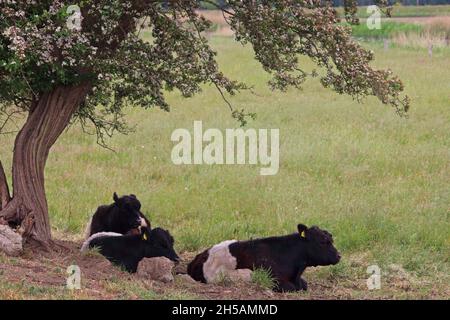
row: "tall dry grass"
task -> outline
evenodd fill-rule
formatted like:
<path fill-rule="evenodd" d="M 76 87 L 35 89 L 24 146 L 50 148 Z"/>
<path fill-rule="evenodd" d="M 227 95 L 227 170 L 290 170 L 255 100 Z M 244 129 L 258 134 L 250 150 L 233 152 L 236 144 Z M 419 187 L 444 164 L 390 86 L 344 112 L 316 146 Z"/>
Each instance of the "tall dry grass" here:
<path fill-rule="evenodd" d="M 419 33 L 406 33 L 402 32 L 392 35 L 391 40 L 393 43 L 401 46 L 429 48 L 431 45 L 434 48 L 441 48 L 450 47 L 450 16 L 441 16 L 443 17 L 438 17 L 416 20 L 409 18 L 408 22 L 420 24 L 424 28 Z M 406 22 L 404 18 L 401 22 Z"/>

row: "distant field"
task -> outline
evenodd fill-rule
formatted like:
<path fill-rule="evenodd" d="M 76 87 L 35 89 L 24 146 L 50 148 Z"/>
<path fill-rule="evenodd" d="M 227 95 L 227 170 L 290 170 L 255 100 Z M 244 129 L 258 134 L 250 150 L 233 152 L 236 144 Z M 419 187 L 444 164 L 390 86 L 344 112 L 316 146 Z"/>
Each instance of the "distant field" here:
<path fill-rule="evenodd" d="M 372 97 L 359 104 L 348 97 L 335 94 L 321 87 L 317 81 L 307 81 L 303 91 L 290 90 L 286 93 L 273 92 L 266 88 L 268 77 L 252 57 L 251 50 L 233 42 L 231 38 L 212 36 L 211 41 L 219 53 L 219 61 L 226 74 L 254 86 L 254 93 L 244 92 L 231 99 L 233 105 L 257 113 L 257 119 L 248 125 L 255 128 L 280 128 L 280 170 L 277 176 L 261 177 L 258 166 L 176 166 L 169 160 L 173 144 L 170 140 L 171 133 L 178 128 L 192 129 L 194 120 L 202 120 L 205 128 L 232 128 L 238 126 L 214 88 L 205 86 L 203 94 L 184 100 L 176 93 L 167 95 L 173 111 L 127 109 L 127 117 L 131 125 L 136 126 L 136 132 L 125 136 L 116 136 L 109 142 L 116 152 L 111 152 L 96 145 L 94 137 L 83 134 L 78 126 L 71 127 L 52 149 L 46 170 L 46 184 L 53 232 L 57 237 L 80 241 L 85 224 L 98 205 L 111 202 L 114 190 L 121 194 L 136 193 L 153 225 L 168 228 L 176 238 L 176 249 L 188 256 L 218 242 L 228 239 L 246 239 L 294 232 L 297 223 L 316 224 L 333 232 L 337 247 L 343 254 L 342 262 L 337 266 L 309 270 L 306 279 L 323 285 L 291 297 L 410 298 L 448 298 L 450 294 L 450 111 L 450 50 L 442 49 L 430 59 L 424 49 L 392 49 L 386 52 L 378 45 L 370 46 L 375 52 L 377 66 L 390 68 L 403 79 L 413 104 L 408 119 L 399 118 L 391 109 Z M 0 297 L 5 296 L 46 297 L 46 289 L 6 283 L 0 269 Z M 133 289 L 133 297 L 154 298 L 136 282 L 124 282 L 117 280 L 105 285 L 112 290 L 111 297 L 128 297 L 124 292 Z M 374 263 L 383 269 L 382 290 L 368 292 L 365 286 L 366 268 Z M 0 157 L 7 168 L 11 164 L 12 136 L 1 136 Z M 191 296 L 189 291 L 176 285 L 169 287 L 178 292 L 174 297 Z M 314 67 L 306 58 L 300 62 L 308 71 Z M 15 260 L 4 259 L 0 262 L 14 267 Z"/>
<path fill-rule="evenodd" d="M 392 18 L 382 17 L 380 29 L 368 29 L 365 17 L 362 13 L 366 11 L 363 7 L 359 9 L 361 19 L 360 24 L 351 26 L 353 35 L 358 38 L 383 39 L 390 39 L 392 42 L 401 46 L 427 48 L 431 43 L 435 48 L 442 47 L 450 47 L 450 5 L 448 6 L 396 7 Z M 204 10 L 201 14 L 214 23 L 209 33 L 213 35 L 228 36 L 233 36 L 233 33 L 228 24 L 225 22 L 221 12 L 217 10 Z M 406 12 L 412 13 L 410 16 Z M 416 11 L 416 15 L 412 14 Z"/>
<path fill-rule="evenodd" d="M 427 6 L 393 6 L 392 17 L 418 17 L 435 16 L 450 15 L 450 5 L 436 5 L 434 6 L 431 5 Z M 358 16 L 361 18 L 366 18 L 370 15 L 367 12 L 367 7 L 358 7 Z M 343 13 L 343 8 L 338 8 L 338 12 Z"/>
<path fill-rule="evenodd" d="M 351 26 L 353 36 L 360 39 L 367 39 L 374 40 L 388 39 L 391 43 L 402 46 L 411 47 L 418 47 L 427 48 L 431 45 L 435 48 L 450 48 L 450 16 L 446 17 L 422 18 L 395 18 L 382 20 L 379 29 L 369 29 L 364 20 L 358 25 Z"/>
<path fill-rule="evenodd" d="M 424 26 L 418 24 L 408 23 L 395 22 L 391 21 L 382 21 L 380 29 L 369 29 L 365 23 L 362 23 L 358 25 L 351 26 L 352 30 L 352 34 L 356 37 L 377 38 L 388 38 L 400 33 L 405 34 L 417 34 L 422 32 L 425 30 Z"/>
<path fill-rule="evenodd" d="M 396 5 L 394 7 L 393 16 L 400 17 L 434 16 L 443 15 L 450 15 L 450 5 L 437 5 L 415 6 L 408 6 Z M 358 17 L 364 18 L 368 16 L 367 10 L 367 6 L 360 6 L 358 9 Z M 212 9 L 213 11 L 216 7 L 209 4 L 205 4 L 204 8 Z M 336 8 L 342 15 L 344 11 L 342 7 Z"/>

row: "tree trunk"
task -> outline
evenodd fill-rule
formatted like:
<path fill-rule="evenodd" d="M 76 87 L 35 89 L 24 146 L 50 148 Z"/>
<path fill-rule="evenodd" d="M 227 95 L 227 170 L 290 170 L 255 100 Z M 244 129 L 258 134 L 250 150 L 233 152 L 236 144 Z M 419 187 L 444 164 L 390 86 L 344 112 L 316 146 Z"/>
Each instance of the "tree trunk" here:
<path fill-rule="evenodd" d="M 13 193 L 12 199 L 0 210 L 0 217 L 12 224 L 20 226 L 19 231 L 23 236 L 25 240 L 33 240 L 44 246 L 48 246 L 51 241 L 50 225 L 44 183 L 44 170 L 49 151 L 60 135 L 68 125 L 71 118 L 80 104 L 85 98 L 91 87 L 88 83 L 76 86 L 58 87 L 50 92 L 44 94 L 31 105 L 28 117 L 24 125 L 16 137 L 14 148 L 12 171 Z"/>

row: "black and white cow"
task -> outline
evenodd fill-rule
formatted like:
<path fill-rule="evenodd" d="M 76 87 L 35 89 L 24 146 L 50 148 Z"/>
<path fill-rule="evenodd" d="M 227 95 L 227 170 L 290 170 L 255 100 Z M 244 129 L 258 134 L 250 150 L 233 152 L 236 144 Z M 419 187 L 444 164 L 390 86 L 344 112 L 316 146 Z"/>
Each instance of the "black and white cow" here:
<path fill-rule="evenodd" d="M 123 235 L 119 233 L 107 232 L 101 232 L 93 235 L 84 242 L 81 249 L 82 252 L 95 247 L 99 249 L 99 252 L 114 264 L 119 266 L 131 273 L 136 273 L 139 262 L 144 258 L 159 257 L 165 257 L 177 263 L 181 260 L 173 248 L 174 244 L 174 240 L 168 231 L 161 228 L 156 228 L 152 230 L 142 226 L 140 234 L 135 234 Z"/>
<path fill-rule="evenodd" d="M 214 246 L 196 256 L 188 266 L 188 273 L 193 279 L 206 283 L 211 283 L 217 281 L 219 276 L 238 269 L 247 269 L 254 270 L 260 268 L 270 271 L 276 283 L 275 291 L 290 291 L 307 290 L 307 282 L 300 277 L 307 267 L 331 265 L 337 264 L 340 260 L 340 254 L 333 245 L 332 234 L 315 226 L 308 228 L 301 223 L 297 227 L 298 232 L 290 235 L 245 241 L 228 240 Z"/>
<path fill-rule="evenodd" d="M 113 195 L 114 204 L 99 206 L 87 226 L 85 234 L 85 239 L 94 234 L 101 232 L 113 232 L 123 234 L 139 234 L 140 232 L 139 228 L 142 227 L 152 228 L 149 221 L 140 210 L 141 204 L 135 195 L 127 195 L 119 198 L 115 192 Z"/>

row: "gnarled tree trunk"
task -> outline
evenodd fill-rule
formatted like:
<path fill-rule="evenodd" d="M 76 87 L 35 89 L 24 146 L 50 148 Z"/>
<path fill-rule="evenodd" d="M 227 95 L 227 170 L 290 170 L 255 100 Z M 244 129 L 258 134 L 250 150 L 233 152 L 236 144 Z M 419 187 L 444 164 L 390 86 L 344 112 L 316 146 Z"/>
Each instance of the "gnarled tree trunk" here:
<path fill-rule="evenodd" d="M 48 246 L 51 241 L 50 225 L 44 183 L 44 169 L 50 149 L 67 126 L 71 118 L 80 104 L 85 98 L 91 87 L 88 83 L 76 86 L 58 87 L 52 91 L 44 94 L 31 105 L 28 117 L 24 125 L 16 137 L 14 148 L 12 171 L 13 194 L 10 200 L 6 179 L 2 179 L 0 172 L 0 185 L 1 207 L 0 216 L 10 224 L 20 226 L 19 231 L 25 239 L 35 241 L 44 246 Z"/>

